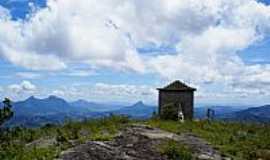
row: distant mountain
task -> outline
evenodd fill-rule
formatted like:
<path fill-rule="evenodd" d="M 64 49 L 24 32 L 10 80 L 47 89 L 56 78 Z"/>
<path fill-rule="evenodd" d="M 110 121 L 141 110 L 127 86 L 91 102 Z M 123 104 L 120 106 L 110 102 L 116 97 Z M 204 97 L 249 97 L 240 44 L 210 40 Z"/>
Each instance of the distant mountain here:
<path fill-rule="evenodd" d="M 12 126 L 17 125 L 38 126 L 47 123 L 60 123 L 67 119 L 74 119 L 79 120 L 85 118 L 90 118 L 88 117 L 94 118 L 102 115 L 101 113 L 93 112 L 90 109 L 79 106 L 75 107 L 76 106 L 73 106 L 63 99 L 55 96 L 50 96 L 47 98 L 43 99 L 39 99 L 32 96 L 25 100 L 13 103 L 14 117 L 6 124 Z"/>
<path fill-rule="evenodd" d="M 108 113 L 111 113 L 119 115 L 125 115 L 135 118 L 150 118 L 155 110 L 156 113 L 157 111 L 157 107 L 148 105 L 146 105 L 141 101 L 138 102 L 133 105 L 129 106 L 128 106 L 118 110 L 110 112 Z"/>
<path fill-rule="evenodd" d="M 67 119 L 82 120 L 86 118 L 96 118 L 111 115 L 109 114 L 125 115 L 129 116 L 133 118 L 141 118 L 143 119 L 151 117 L 154 111 L 158 112 L 157 111 L 157 107 L 145 104 L 141 101 L 129 106 L 118 105 L 114 104 L 105 104 L 90 102 L 84 100 L 80 100 L 76 101 L 70 103 L 63 99 L 55 96 L 49 96 L 48 98 L 40 99 L 32 96 L 25 100 L 13 103 L 14 116 L 11 120 L 7 122 L 6 126 L 15 126 L 22 125 L 30 127 L 34 127 L 43 125 L 49 123 L 56 123 L 58 124 L 63 122 Z M 215 118 L 228 121 L 241 121 L 264 122 L 270 122 L 270 105 L 265 106 L 259 107 L 254 108 L 244 109 L 244 107 L 228 106 L 218 106 L 200 107 L 194 109 L 194 117 L 197 118 L 202 119 L 206 117 L 207 108 L 214 109 L 216 114 Z M 0 102 L 0 108 L 2 105 Z"/>
<path fill-rule="evenodd" d="M 65 113 L 69 112 L 74 109 L 69 105 L 70 104 L 63 99 L 62 99 L 55 96 L 51 96 L 47 98 L 43 99 L 39 99 L 32 96 L 27 99 L 26 100 L 14 103 L 13 106 L 14 110 L 17 115 L 28 115 L 26 116 L 35 115 L 46 115 L 58 113 Z"/>
<path fill-rule="evenodd" d="M 256 107 L 255 107 L 247 109 L 230 114 L 223 117 L 221 117 L 225 120 L 233 121 L 248 122 L 254 122 L 265 123 L 269 123 L 270 121 L 270 105 L 264 105 L 266 106 Z"/>
<path fill-rule="evenodd" d="M 211 109 L 215 111 L 215 117 L 218 118 L 223 117 L 232 113 L 243 110 L 248 107 L 242 106 L 207 106 L 205 107 L 198 107 L 194 109 L 194 117 L 200 119 L 202 119 L 206 118 L 207 108 Z"/>
<path fill-rule="evenodd" d="M 71 102 L 70 105 L 74 107 L 78 107 L 80 108 L 87 109 L 94 112 L 104 112 L 108 111 L 117 110 L 122 108 L 124 107 L 120 105 L 104 104 L 92 102 L 89 102 L 85 100 L 76 100 L 78 101 Z"/>
<path fill-rule="evenodd" d="M 136 118 L 147 118 L 151 117 L 153 112 L 156 111 L 156 107 L 146 105 L 141 101 L 133 105 L 129 106 L 114 105 L 106 104 L 102 104 L 80 100 L 74 102 L 70 102 L 70 103 L 63 99 L 55 96 L 49 96 L 48 98 L 40 99 L 32 96 L 25 100 L 13 103 L 14 116 L 11 120 L 7 122 L 6 126 L 14 126 L 23 125 L 29 127 L 35 127 L 50 123 L 58 124 L 63 122 L 67 119 L 82 120 L 85 118 L 93 118 L 102 117 L 111 114 L 111 113 L 120 115 L 125 115 L 130 116 Z"/>

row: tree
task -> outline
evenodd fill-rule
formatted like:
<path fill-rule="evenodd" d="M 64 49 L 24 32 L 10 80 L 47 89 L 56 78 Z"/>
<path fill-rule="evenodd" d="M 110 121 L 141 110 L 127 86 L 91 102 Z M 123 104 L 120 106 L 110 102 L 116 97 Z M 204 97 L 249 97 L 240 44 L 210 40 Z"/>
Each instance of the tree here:
<path fill-rule="evenodd" d="M 152 118 L 157 118 L 157 115 L 156 111 L 153 111 L 152 114 Z"/>
<path fill-rule="evenodd" d="M 14 113 L 13 112 L 11 109 L 12 107 L 12 103 L 10 99 L 9 98 L 5 98 L 3 102 L 2 101 L 3 105 L 3 107 L 4 108 L 0 109 L 0 127 L 13 116 Z"/>
<path fill-rule="evenodd" d="M 208 120 L 213 120 L 215 115 L 215 111 L 212 109 L 208 108 L 207 110 L 207 114 L 206 115 Z"/>

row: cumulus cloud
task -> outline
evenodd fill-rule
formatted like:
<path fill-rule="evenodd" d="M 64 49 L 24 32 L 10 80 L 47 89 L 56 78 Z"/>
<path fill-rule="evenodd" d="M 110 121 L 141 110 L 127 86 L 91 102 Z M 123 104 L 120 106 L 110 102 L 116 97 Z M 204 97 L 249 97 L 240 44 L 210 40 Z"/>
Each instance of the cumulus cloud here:
<path fill-rule="evenodd" d="M 176 45 L 176 54 L 170 55 L 161 55 L 154 57 L 150 60 L 150 65 L 154 70 L 164 77 L 170 79 L 175 79 L 179 78 L 187 82 L 192 82 L 200 85 L 218 83 L 219 85 L 219 92 L 224 94 L 233 95 L 232 91 L 226 92 L 224 91 L 237 87 L 243 88 L 243 84 L 246 84 L 245 91 L 251 93 L 255 90 L 260 88 L 262 90 L 270 85 L 262 82 L 269 80 L 269 77 L 256 76 L 257 72 L 269 73 L 268 69 L 269 65 L 262 65 L 258 64 L 254 65 L 247 65 L 240 57 L 238 52 L 242 51 L 252 45 L 258 43 L 266 37 L 269 33 L 270 7 L 258 2 L 250 0 L 251 1 L 217 1 L 207 4 L 206 1 L 200 2 L 201 4 L 206 5 L 205 9 L 211 11 L 215 16 L 216 24 L 210 23 L 197 33 L 191 31 L 190 34 L 185 33 L 181 35 L 182 39 Z M 253 79 L 256 77 L 256 81 L 249 79 Z M 258 68 L 254 71 L 253 67 Z M 261 85 L 253 85 L 257 83 Z M 204 93 L 211 91 L 209 90 Z"/>
<path fill-rule="evenodd" d="M 68 94 L 66 93 L 62 90 L 57 90 L 59 89 L 55 90 L 52 92 L 52 95 L 61 96 L 59 97 L 64 97 Z"/>
<path fill-rule="evenodd" d="M 0 18 L 4 18 L 8 16 L 7 15 L 9 14 L 9 11 L 3 7 L 1 5 L 0 8 Z"/>
<path fill-rule="evenodd" d="M 248 86 L 255 81 L 268 86 L 269 77 L 258 74 L 262 72 L 266 75 L 270 74 L 269 65 L 247 65 L 239 56 L 239 52 L 265 39 L 270 32 L 270 7 L 255 0 L 206 0 L 202 1 L 192 0 L 156 0 L 156 2 L 132 0 L 126 1 L 120 0 L 110 1 L 82 0 L 78 1 L 68 0 L 48 0 L 48 7 L 41 9 L 30 15 L 28 19 L 23 21 L 12 21 L 7 10 L 0 8 L 0 55 L 12 63 L 28 68 L 39 70 L 55 70 L 67 68 L 70 63 L 84 63 L 97 68 L 104 67 L 124 71 L 129 70 L 141 73 L 155 73 L 168 80 L 178 79 L 198 85 L 217 83 L 221 86 L 229 88 L 243 85 Z M 143 48 L 150 45 L 158 48 L 165 45 L 175 48 L 176 52 L 172 53 L 153 54 L 149 55 L 138 52 L 138 48 Z"/>
<path fill-rule="evenodd" d="M 130 45 L 128 37 L 125 33 L 112 24 L 110 18 L 114 6 L 112 2 L 103 3 L 105 2 L 88 1 L 84 0 L 77 2 L 71 0 L 67 1 L 62 0 L 58 1 L 48 0 L 48 8 L 40 10 L 35 13 L 26 21 L 12 21 L 9 15 L 7 15 L 1 19 L 0 24 L 3 36 L 0 40 L 0 51 L 1 55 L 13 63 L 29 68 L 38 70 L 42 69 L 51 70 L 55 70 L 65 68 L 67 62 L 79 61 L 81 63 L 87 63 L 91 65 L 115 67 L 117 69 L 121 68 L 125 69 L 129 69 L 141 72 L 144 72 L 143 64 L 134 47 Z M 8 31 L 13 34 L 6 35 L 7 30 Z M 107 11 L 108 15 L 103 13 Z M 92 6 L 96 6 L 94 10 Z"/>
<path fill-rule="evenodd" d="M 31 93 L 35 92 L 37 90 L 36 86 L 29 81 L 23 81 L 19 84 L 13 84 L 8 86 L 8 89 L 12 92 L 16 93 L 16 94 Z"/>
<path fill-rule="evenodd" d="M 262 96 L 269 96 L 270 82 L 269 75 L 270 77 L 270 66 L 268 65 L 253 65 L 255 66 L 248 67 L 246 72 L 240 76 L 236 77 L 235 76 L 233 80 L 231 83 L 231 87 L 236 91 L 241 91 L 245 93 L 249 96 L 253 94 L 253 95 Z"/>
<path fill-rule="evenodd" d="M 12 101 L 24 100 L 25 99 L 33 95 L 40 95 L 42 94 L 40 88 L 36 86 L 36 85 L 29 81 L 25 80 L 21 82 L 20 83 L 12 84 L 5 86 L 0 86 L 0 96 L 2 99 L 6 97 L 8 97 L 12 99 Z"/>
<path fill-rule="evenodd" d="M 114 101 L 131 102 L 135 102 L 139 100 L 144 100 L 149 103 L 154 103 L 156 100 L 157 92 L 153 86 L 139 85 L 117 84 L 96 83 L 98 84 L 90 85 L 72 85 L 68 87 L 61 87 L 53 91 L 52 92 L 51 94 L 67 98 L 68 99 L 77 99 L 79 98 L 91 100 L 104 102 L 105 101 Z"/>

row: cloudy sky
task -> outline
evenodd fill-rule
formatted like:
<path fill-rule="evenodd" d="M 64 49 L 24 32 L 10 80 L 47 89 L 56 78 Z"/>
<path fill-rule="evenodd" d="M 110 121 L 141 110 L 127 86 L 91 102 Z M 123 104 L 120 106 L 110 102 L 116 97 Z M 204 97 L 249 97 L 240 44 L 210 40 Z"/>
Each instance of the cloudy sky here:
<path fill-rule="evenodd" d="M 127 0 L 0 0 L 0 96 L 20 100 L 32 95 L 43 97 L 53 94 L 71 100 L 82 98 L 87 100 L 107 102 L 133 102 L 140 100 L 153 104 L 157 102 L 157 93 L 155 88 L 161 87 L 174 80 L 178 79 L 198 89 L 196 93 L 196 103 L 231 104 L 263 104 L 270 103 L 270 1 L 242 0 Z"/>

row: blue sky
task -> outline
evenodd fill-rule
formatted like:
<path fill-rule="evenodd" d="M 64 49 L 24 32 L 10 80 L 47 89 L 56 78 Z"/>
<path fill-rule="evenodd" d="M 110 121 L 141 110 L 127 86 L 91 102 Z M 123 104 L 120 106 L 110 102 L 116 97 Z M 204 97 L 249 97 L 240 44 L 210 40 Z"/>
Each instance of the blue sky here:
<path fill-rule="evenodd" d="M 111 102 L 116 101 L 132 103 L 141 100 L 153 104 L 157 103 L 157 93 L 155 88 L 161 87 L 174 80 L 179 79 L 198 89 L 196 96 L 196 103 L 221 104 L 249 104 L 256 105 L 269 103 L 270 75 L 270 6 L 270 1 L 214 0 L 207 3 L 201 2 L 193 5 L 193 0 L 177 1 L 158 0 L 156 5 L 141 1 L 126 1 L 118 0 L 114 2 L 98 2 L 82 0 L 75 2 L 71 0 L 48 1 L 44 0 L 0 0 L 0 43 L 0 85 L 1 97 L 11 97 L 16 100 L 20 100 L 32 95 L 43 97 L 53 94 L 72 100 L 82 98 L 93 101 Z"/>

